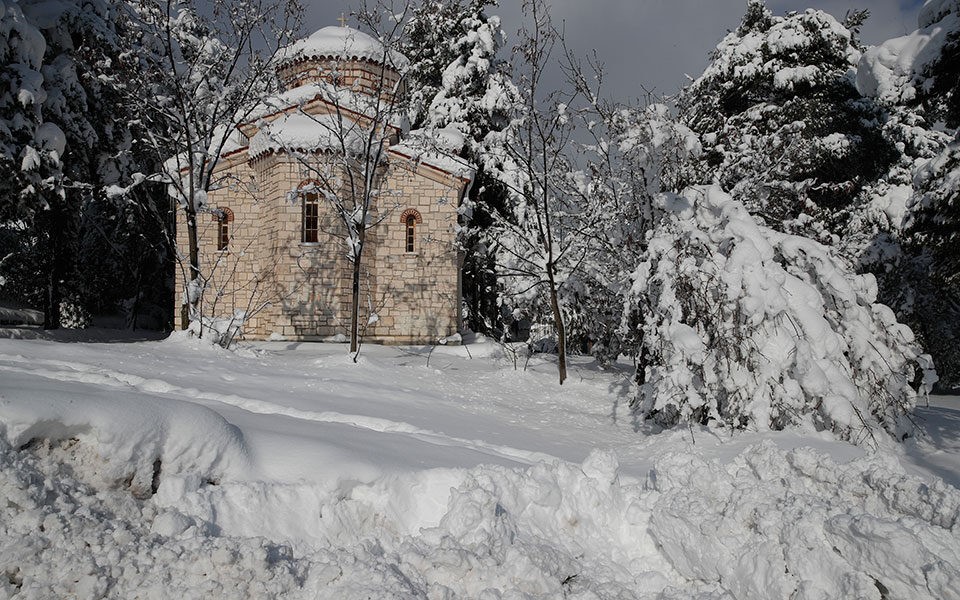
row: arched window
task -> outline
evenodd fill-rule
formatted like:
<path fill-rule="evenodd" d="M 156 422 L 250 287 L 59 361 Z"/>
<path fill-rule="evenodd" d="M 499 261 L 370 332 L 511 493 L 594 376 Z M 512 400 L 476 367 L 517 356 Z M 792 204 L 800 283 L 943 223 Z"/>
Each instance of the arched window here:
<path fill-rule="evenodd" d="M 315 191 L 310 191 L 301 194 L 302 202 L 302 230 L 301 241 L 304 243 L 319 243 L 319 194 Z"/>
<path fill-rule="evenodd" d="M 230 225 L 234 220 L 234 213 L 230 208 L 224 207 L 219 207 L 213 211 L 213 219 L 217 224 L 217 251 L 227 251 L 230 239 L 230 233 L 229 229 Z"/>
<path fill-rule="evenodd" d="M 415 231 L 416 223 L 416 217 L 412 215 L 409 215 L 406 220 L 405 245 L 406 252 L 413 252 L 414 250 Z"/>
<path fill-rule="evenodd" d="M 405 251 L 411 253 L 415 251 L 416 228 L 418 224 L 422 223 L 422 218 L 419 212 L 415 209 L 408 209 L 403 212 L 400 219 L 405 227 L 404 237 L 405 243 Z"/>

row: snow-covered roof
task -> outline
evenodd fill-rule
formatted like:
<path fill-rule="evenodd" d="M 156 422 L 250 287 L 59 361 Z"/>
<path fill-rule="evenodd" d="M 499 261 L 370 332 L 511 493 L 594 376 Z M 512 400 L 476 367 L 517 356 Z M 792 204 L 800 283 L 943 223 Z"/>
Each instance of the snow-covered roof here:
<path fill-rule="evenodd" d="M 380 62 L 385 58 L 385 47 L 383 43 L 363 32 L 347 27 L 328 26 L 316 31 L 311 35 L 292 44 L 281 51 L 275 62 L 280 65 L 297 60 L 316 58 L 327 58 L 365 60 Z M 387 62 L 396 69 L 403 69 L 410 63 L 403 54 L 391 50 L 387 56 Z"/>
<path fill-rule="evenodd" d="M 360 115 L 364 115 L 372 118 L 397 111 L 389 110 L 387 101 L 367 94 L 360 94 L 348 88 L 339 87 L 326 82 L 311 82 L 264 99 L 245 117 L 248 123 L 294 108 L 301 107 L 315 100 L 321 100 L 331 106 Z M 390 125 L 400 128 L 403 124 L 402 119 L 391 114 Z"/>
<path fill-rule="evenodd" d="M 341 120 L 334 114 L 309 115 L 301 113 L 292 113 L 265 124 L 256 135 L 251 138 L 248 153 L 252 159 L 272 151 L 286 150 L 311 152 L 327 150 L 341 151 L 345 145 L 348 154 L 362 153 L 364 146 L 364 133 L 359 125 L 345 117 Z"/>
<path fill-rule="evenodd" d="M 462 149 L 465 143 L 465 138 L 461 132 L 451 127 L 434 130 L 413 130 L 399 143 L 390 147 L 388 151 L 420 164 L 425 165 L 463 179 L 471 180 L 476 172 L 476 167 L 456 154 Z"/>

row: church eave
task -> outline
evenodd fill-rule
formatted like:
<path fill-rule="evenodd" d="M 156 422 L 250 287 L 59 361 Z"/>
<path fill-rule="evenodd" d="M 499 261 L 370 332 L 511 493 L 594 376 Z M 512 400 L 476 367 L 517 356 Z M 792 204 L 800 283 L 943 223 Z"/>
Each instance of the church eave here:
<path fill-rule="evenodd" d="M 412 166 L 414 171 L 420 168 L 425 168 L 433 172 L 447 176 L 447 178 L 457 180 L 464 184 L 468 184 L 473 180 L 473 176 L 468 176 L 449 170 L 443 168 L 425 161 L 412 154 L 409 155 L 394 148 L 389 148 L 388 153 L 393 154 L 400 157 Z"/>

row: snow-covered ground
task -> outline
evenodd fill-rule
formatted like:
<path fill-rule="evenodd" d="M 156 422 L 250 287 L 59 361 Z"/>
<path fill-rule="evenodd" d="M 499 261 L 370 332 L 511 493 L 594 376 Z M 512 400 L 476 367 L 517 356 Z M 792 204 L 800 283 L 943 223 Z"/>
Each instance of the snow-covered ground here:
<path fill-rule="evenodd" d="M 704 428 L 655 433 L 635 422 L 628 405 L 630 368 L 603 371 L 586 359 L 575 359 L 569 382 L 559 388 L 549 356 L 517 363 L 491 342 L 429 349 L 365 346 L 356 365 L 341 345 L 273 342 L 224 351 L 178 335 L 166 340 L 132 341 L 110 332 L 59 333 L 53 340 L 28 329 L 0 342 L 0 597 L 245 598 L 618 598 L 905 598 L 960 599 L 960 398 L 937 397 L 918 412 L 921 436 L 869 452 L 813 431 L 737 433 Z"/>

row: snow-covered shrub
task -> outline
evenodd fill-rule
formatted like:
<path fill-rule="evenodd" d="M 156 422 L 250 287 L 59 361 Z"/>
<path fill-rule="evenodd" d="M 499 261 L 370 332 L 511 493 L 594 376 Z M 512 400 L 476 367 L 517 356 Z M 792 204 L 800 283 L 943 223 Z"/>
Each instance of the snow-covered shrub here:
<path fill-rule="evenodd" d="M 876 302 L 876 283 L 873 275 L 857 275 L 830 249 L 807 238 L 784 234 L 758 224 L 743 205 L 717 187 L 697 187 L 680 194 L 662 194 L 656 202 L 660 215 L 651 233 L 646 259 L 636 268 L 624 318 L 639 319 L 642 336 L 641 363 L 637 376 L 639 391 L 637 408 L 641 415 L 667 427 L 681 422 L 713 422 L 737 428 L 777 429 L 808 423 L 859 443 L 872 438 L 877 428 L 902 438 L 911 430 L 909 415 L 919 392 L 926 393 L 936 379 L 929 356 L 922 354 L 910 329 L 898 322 L 889 308 Z"/>
<path fill-rule="evenodd" d="M 188 330 L 196 337 L 208 340 L 210 344 L 215 344 L 228 349 L 243 332 L 243 326 L 248 316 L 244 311 L 238 310 L 231 316 L 202 316 L 191 321 Z"/>
<path fill-rule="evenodd" d="M 60 304 L 60 326 L 65 328 L 78 329 L 85 329 L 91 326 L 92 322 L 92 318 L 88 310 L 81 305 L 76 299 L 72 298 L 64 300 Z"/>

